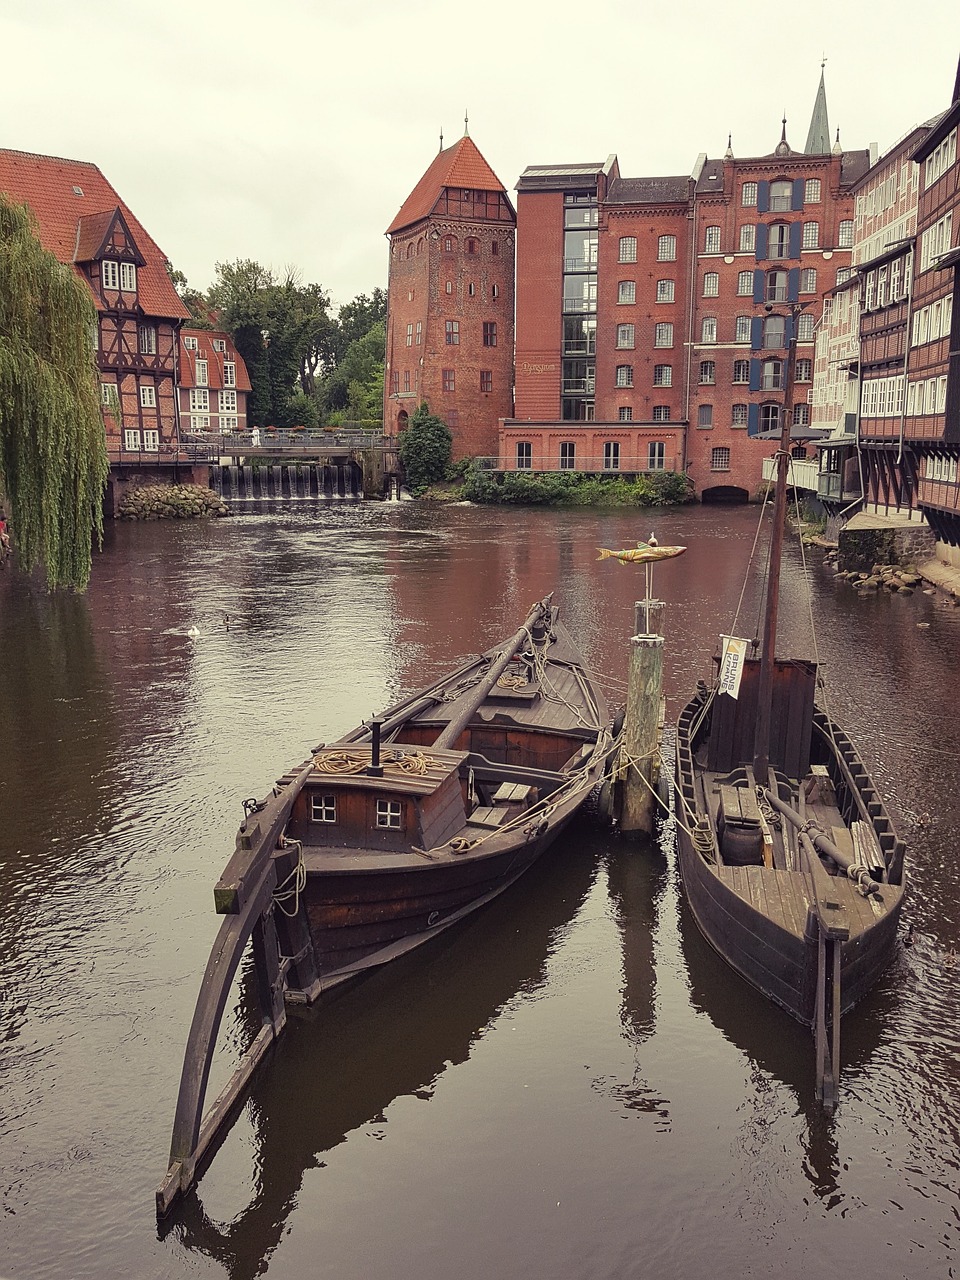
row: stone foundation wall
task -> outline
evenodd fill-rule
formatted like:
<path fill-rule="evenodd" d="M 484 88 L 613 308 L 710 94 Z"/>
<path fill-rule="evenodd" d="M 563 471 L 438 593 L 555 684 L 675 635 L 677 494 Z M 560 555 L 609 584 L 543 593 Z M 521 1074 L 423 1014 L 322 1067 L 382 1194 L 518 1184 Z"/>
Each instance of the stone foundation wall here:
<path fill-rule="evenodd" d="M 932 531 L 929 527 L 917 525 L 908 527 L 859 529 L 852 530 L 848 528 L 840 531 L 838 537 L 838 568 L 843 571 L 870 571 L 874 565 L 909 565 L 933 557 L 937 552 L 937 545 Z"/>

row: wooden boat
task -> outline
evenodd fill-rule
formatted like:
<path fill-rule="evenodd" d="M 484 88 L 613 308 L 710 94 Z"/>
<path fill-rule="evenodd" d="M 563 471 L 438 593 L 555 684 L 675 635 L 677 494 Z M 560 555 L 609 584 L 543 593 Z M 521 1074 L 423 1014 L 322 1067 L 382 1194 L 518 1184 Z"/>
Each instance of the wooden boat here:
<path fill-rule="evenodd" d="M 894 954 L 905 885 L 903 843 L 897 838 L 879 795 L 848 737 L 816 704 L 817 670 L 813 662 L 775 659 L 778 596 L 786 507 L 795 342 L 790 343 L 777 473 L 761 654 L 743 661 L 738 696 L 732 696 L 719 666 L 715 687 L 701 686 L 682 712 L 678 723 L 676 768 L 679 859 L 685 893 L 700 931 L 725 961 L 746 980 L 815 1032 L 817 1090 L 828 1109 L 836 1105 L 841 1017 L 871 988 Z"/>
<path fill-rule="evenodd" d="M 247 801 L 235 851 L 214 891 L 217 910 L 226 916 L 207 966 L 186 1051 L 168 1175 L 157 1194 L 161 1214 L 195 1177 L 195 1167 L 222 1127 L 257 1064 L 285 1024 L 284 1002 L 312 1003 L 325 991 L 418 947 L 501 893 L 547 850 L 602 779 L 613 745 L 605 699 L 548 598 L 537 603 L 515 635 L 329 745 L 319 745 L 305 763 L 283 776 L 263 801 Z M 264 1027 L 201 1127 L 203 1101 L 216 1036 L 229 988 L 247 940 L 252 938 Z"/>

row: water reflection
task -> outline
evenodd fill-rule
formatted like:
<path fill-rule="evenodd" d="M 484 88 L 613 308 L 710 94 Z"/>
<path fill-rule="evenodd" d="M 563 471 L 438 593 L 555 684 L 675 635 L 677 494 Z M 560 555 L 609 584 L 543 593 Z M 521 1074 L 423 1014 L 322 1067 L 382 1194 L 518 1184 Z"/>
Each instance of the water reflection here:
<path fill-rule="evenodd" d="M 742 1148 L 748 1159 L 761 1159 L 769 1140 L 769 1129 L 791 1103 L 803 1125 L 800 1135 L 802 1170 L 816 1197 L 830 1209 L 839 1202 L 840 1162 L 836 1132 L 837 1116 L 827 1116 L 815 1093 L 813 1040 L 811 1033 L 742 981 L 705 941 L 684 898 L 679 909 L 680 934 L 690 985 L 691 1003 L 705 1014 L 729 1042 L 741 1050 L 749 1063 L 749 1083 L 757 1101 L 745 1110 L 741 1131 Z M 868 1001 L 845 1018 L 841 1043 L 840 1108 L 851 1097 L 852 1080 L 867 1067 L 879 1044 L 882 1021 L 876 1017 L 876 1001 Z"/>
<path fill-rule="evenodd" d="M 446 1070 L 467 1060 L 490 1024 L 514 997 L 533 998 L 545 982 L 545 966 L 557 936 L 578 912 L 596 872 L 595 835 L 581 817 L 519 883 L 462 926 L 441 935 L 426 948 L 372 975 L 308 1016 L 292 1020 L 248 1101 L 255 1137 L 255 1186 L 251 1202 L 228 1224 L 217 1224 L 204 1208 L 204 1184 L 189 1195 L 170 1227 L 188 1248 L 221 1261 L 233 1280 L 259 1275 L 282 1237 L 305 1174 L 353 1131 L 370 1122 L 385 1123 L 389 1105 L 404 1095 L 428 1101 Z"/>

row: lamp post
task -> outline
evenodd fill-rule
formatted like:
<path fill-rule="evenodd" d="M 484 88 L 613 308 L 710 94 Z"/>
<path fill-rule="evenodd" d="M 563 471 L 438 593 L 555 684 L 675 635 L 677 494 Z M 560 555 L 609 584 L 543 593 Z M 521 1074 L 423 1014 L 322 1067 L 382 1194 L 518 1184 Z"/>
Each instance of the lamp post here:
<path fill-rule="evenodd" d="M 776 457 L 777 462 L 773 519 L 758 689 L 758 709 L 755 729 L 753 770 L 757 783 L 762 786 L 769 786 L 769 760 L 773 681 L 782 553 L 786 513 L 787 489 L 790 461 L 790 443 L 793 413 L 798 317 L 809 303 L 790 304 L 791 329 L 787 346 L 787 362 L 782 413 L 780 442 Z M 779 314 L 771 304 L 766 304 L 767 314 Z"/>

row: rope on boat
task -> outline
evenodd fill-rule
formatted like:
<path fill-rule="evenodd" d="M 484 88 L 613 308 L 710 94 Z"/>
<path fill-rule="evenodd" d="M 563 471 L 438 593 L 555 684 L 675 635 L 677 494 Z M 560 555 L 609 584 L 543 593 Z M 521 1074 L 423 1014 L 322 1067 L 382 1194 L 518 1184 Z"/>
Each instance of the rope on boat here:
<path fill-rule="evenodd" d="M 370 765 L 369 757 L 346 751 L 337 751 L 314 757 L 314 768 L 318 773 L 332 775 L 349 775 L 363 773 Z M 385 767 L 391 767 L 402 773 L 413 776 L 424 776 L 429 769 L 437 764 L 434 758 L 420 751 L 410 752 L 396 750 L 385 752 L 381 757 L 381 764 Z"/>
<path fill-rule="evenodd" d="M 303 854 L 303 841 L 282 837 L 278 843 L 283 847 L 297 847 L 297 862 L 287 877 L 277 885 L 273 892 L 274 904 L 289 918 L 294 918 L 299 912 L 299 896 L 305 887 L 307 878 Z M 283 905 L 293 898 L 293 909 L 289 910 Z"/>

